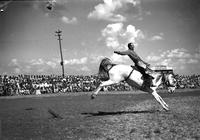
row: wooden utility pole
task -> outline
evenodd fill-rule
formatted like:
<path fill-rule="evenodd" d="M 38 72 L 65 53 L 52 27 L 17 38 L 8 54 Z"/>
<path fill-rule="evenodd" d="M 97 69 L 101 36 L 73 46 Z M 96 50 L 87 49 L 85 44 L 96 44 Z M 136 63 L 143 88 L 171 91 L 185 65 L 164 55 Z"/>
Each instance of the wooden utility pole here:
<path fill-rule="evenodd" d="M 56 34 L 56 36 L 58 36 L 59 43 L 60 51 L 61 60 L 60 64 L 62 67 L 62 75 L 64 78 L 64 69 L 63 58 L 62 51 L 61 42 L 62 38 L 61 40 L 61 35 L 62 31 L 58 29 L 59 30 L 55 32 Z"/>

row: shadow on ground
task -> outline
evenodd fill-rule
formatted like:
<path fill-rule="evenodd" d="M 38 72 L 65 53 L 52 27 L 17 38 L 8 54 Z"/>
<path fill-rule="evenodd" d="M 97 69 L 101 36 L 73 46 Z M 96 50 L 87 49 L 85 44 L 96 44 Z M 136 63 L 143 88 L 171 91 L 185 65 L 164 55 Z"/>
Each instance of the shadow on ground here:
<path fill-rule="evenodd" d="M 115 115 L 130 114 L 138 114 L 147 113 L 151 113 L 160 112 L 160 110 L 143 110 L 139 111 L 122 111 L 108 112 L 99 111 L 97 112 L 85 112 L 80 114 L 83 115 L 87 115 L 88 117 L 95 116 L 102 116 L 111 115 Z"/>

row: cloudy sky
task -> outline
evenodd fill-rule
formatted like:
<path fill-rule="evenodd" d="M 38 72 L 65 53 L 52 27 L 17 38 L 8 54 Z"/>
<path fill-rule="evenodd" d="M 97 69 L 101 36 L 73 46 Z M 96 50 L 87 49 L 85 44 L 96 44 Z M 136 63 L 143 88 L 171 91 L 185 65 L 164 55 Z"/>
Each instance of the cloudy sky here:
<path fill-rule="evenodd" d="M 65 71 L 66 74 L 84 75 L 95 74 L 97 73 L 100 60 L 104 57 L 109 57 L 116 63 L 131 64 L 132 62 L 126 57 L 113 54 L 113 50 L 126 50 L 128 42 L 134 42 L 136 46 L 136 51 L 142 58 L 153 66 L 158 65 L 165 65 L 173 67 L 175 73 L 182 74 L 199 74 L 200 68 L 200 0 L 53 0 L 54 9 L 50 11 L 46 8 L 47 1 L 29 0 L 25 1 L 18 1 L 0 2 L 0 8 L 4 8 L 4 12 L 0 12 L 0 74 L 61 74 L 60 55 L 58 41 L 55 35 L 55 31 L 59 29 L 62 30 L 62 43 Z"/>

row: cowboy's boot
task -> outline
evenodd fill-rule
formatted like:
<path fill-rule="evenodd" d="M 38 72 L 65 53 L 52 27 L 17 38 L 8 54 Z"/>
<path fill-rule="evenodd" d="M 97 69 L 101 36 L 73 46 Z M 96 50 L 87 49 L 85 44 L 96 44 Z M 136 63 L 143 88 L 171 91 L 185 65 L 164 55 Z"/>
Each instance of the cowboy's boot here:
<path fill-rule="evenodd" d="M 145 75 L 147 76 L 145 76 L 148 82 L 150 87 L 156 87 L 156 85 L 154 85 L 152 79 L 153 81 L 154 77 L 148 74 Z"/>

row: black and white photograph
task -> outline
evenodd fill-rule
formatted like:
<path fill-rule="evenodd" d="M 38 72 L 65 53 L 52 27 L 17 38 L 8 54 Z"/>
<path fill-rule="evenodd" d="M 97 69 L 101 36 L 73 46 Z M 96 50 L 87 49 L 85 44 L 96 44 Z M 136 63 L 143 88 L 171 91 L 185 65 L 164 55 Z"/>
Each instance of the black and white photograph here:
<path fill-rule="evenodd" d="M 178 140 L 200 140 L 200 0 L 0 0 L 0 140 Z"/>

